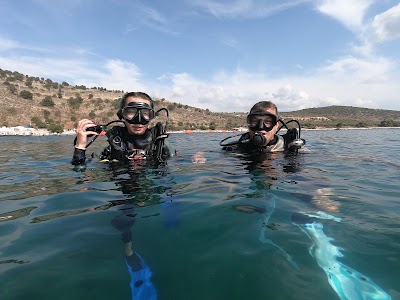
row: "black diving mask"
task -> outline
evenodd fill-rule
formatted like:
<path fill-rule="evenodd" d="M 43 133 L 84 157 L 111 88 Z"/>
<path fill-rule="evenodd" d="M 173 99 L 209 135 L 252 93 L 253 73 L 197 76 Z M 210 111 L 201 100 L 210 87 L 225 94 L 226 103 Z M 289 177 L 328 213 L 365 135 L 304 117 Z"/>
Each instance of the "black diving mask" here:
<path fill-rule="evenodd" d="M 247 123 L 250 130 L 255 131 L 271 131 L 273 128 L 277 123 L 277 116 L 271 113 L 267 112 L 253 112 L 255 113 L 250 113 L 247 117 Z"/>
<path fill-rule="evenodd" d="M 155 113 L 153 109 L 149 104 L 142 102 L 130 102 L 127 106 L 123 108 L 121 112 L 122 118 L 126 120 L 128 123 L 133 124 L 138 124 L 145 125 L 149 123 L 154 117 Z"/>

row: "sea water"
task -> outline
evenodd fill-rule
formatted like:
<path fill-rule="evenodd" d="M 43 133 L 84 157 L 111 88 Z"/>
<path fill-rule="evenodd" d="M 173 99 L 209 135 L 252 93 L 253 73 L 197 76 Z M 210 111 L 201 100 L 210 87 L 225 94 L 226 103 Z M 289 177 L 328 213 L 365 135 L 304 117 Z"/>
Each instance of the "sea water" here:
<path fill-rule="evenodd" d="M 307 150 L 292 158 L 281 153 L 265 156 L 254 162 L 246 156 L 220 150 L 219 141 L 233 133 L 209 133 L 171 134 L 169 140 L 179 152 L 178 156 L 159 166 L 111 167 L 98 161 L 96 155 L 85 170 L 76 170 L 70 163 L 73 150 L 73 136 L 21 137 L 0 137 L 0 299 L 132 299 L 136 285 L 152 288 L 152 293 L 161 299 L 400 299 L 400 157 L 400 129 L 351 130 L 303 131 Z M 140 257 L 146 272 L 131 274 L 126 261 L 123 235 L 130 232 L 132 239 L 131 249 Z M 87 151 L 98 153 L 107 142 L 100 137 Z M 203 151 L 207 162 L 194 164 L 191 158 L 198 151 Z M 117 225 L 122 219 L 124 223 L 124 230 Z"/>

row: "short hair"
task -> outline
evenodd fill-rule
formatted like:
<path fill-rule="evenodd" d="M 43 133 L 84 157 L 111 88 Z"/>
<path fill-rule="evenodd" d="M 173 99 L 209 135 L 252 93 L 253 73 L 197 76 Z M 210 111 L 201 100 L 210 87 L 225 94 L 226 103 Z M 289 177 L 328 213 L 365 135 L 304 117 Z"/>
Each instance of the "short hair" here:
<path fill-rule="evenodd" d="M 261 101 L 257 103 L 251 108 L 250 113 L 263 112 L 267 111 L 268 109 L 272 108 L 276 111 L 276 115 L 278 115 L 278 109 L 276 105 L 270 101 Z"/>
<path fill-rule="evenodd" d="M 125 102 L 128 97 L 140 98 L 141 99 L 146 100 L 150 102 L 152 108 L 154 108 L 154 102 L 152 98 L 147 94 L 143 92 L 127 92 L 120 100 L 120 109 L 123 109 L 125 105 Z"/>

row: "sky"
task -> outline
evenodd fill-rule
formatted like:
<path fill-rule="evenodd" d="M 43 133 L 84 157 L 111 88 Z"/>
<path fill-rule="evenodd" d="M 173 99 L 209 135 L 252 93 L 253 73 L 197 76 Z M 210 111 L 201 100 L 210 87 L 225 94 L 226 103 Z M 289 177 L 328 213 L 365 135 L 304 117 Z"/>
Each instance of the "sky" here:
<path fill-rule="evenodd" d="M 247 112 L 257 101 L 268 100 L 274 102 L 280 111 L 294 111 L 299 109 L 337 105 L 396 110 L 400 110 L 400 1 L 384 0 L 192 0 L 29 0 L 0 0 L 0 68 L 54 81 L 89 87 L 103 87 L 109 90 L 142 91 L 152 96 L 217 112 Z"/>

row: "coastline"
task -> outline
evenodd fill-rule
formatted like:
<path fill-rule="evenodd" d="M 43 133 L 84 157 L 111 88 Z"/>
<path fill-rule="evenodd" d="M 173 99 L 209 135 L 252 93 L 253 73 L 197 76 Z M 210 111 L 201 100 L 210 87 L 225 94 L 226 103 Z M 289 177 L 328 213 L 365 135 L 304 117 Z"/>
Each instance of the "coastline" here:
<path fill-rule="evenodd" d="M 77 131 L 73 130 L 65 130 L 61 133 L 53 133 L 45 129 L 37 129 L 29 127 L 20 126 L 12 127 L 6 127 L 2 126 L 4 127 L 0 127 L 0 136 L 38 136 L 61 135 L 75 135 Z M 337 128 L 324 128 L 315 128 L 311 129 L 307 128 L 301 128 L 302 131 L 316 131 L 345 130 L 359 130 L 382 129 L 400 129 L 400 127 L 377 127 L 359 128 L 355 127 Z M 168 131 L 168 133 L 181 133 L 185 134 L 200 133 L 240 133 L 248 131 L 246 130 L 180 130 L 178 131 Z"/>
<path fill-rule="evenodd" d="M 4 126 L 0 128 L 0 136 L 39 136 L 60 135 L 74 135 L 76 134 L 75 130 L 64 130 L 64 132 L 59 134 L 60 133 L 53 133 L 49 131 L 46 129 L 37 129 L 30 127 L 19 126 L 13 127 L 6 127 Z"/>

